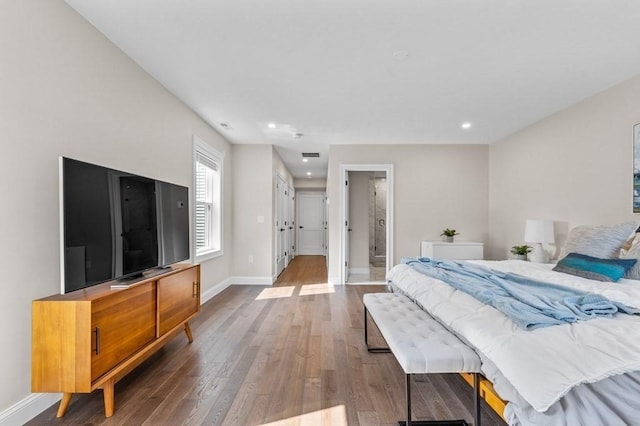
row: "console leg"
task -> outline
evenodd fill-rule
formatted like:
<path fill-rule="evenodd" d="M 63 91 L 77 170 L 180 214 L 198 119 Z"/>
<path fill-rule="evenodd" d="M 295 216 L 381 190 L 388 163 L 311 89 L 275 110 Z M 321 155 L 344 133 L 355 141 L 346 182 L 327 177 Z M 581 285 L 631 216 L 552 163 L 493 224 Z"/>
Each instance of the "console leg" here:
<path fill-rule="evenodd" d="M 189 343 L 192 343 L 194 339 L 188 322 L 185 322 L 184 326 L 186 335 L 188 339 Z"/>
<path fill-rule="evenodd" d="M 73 393 L 64 393 L 57 412 L 56 417 L 60 418 L 64 416 L 69 405 L 72 397 Z"/>
<path fill-rule="evenodd" d="M 113 379 L 106 381 L 103 387 L 103 392 L 105 413 L 105 417 L 111 417 L 114 413 L 115 408 L 114 399 L 114 388 L 115 384 Z"/>

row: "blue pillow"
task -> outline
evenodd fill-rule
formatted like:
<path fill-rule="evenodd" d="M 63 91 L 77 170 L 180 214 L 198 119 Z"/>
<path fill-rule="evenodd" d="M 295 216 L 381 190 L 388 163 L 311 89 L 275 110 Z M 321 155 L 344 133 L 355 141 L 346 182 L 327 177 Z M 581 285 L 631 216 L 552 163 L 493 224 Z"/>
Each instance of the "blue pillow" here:
<path fill-rule="evenodd" d="M 575 253 L 570 253 L 560 261 L 552 270 L 590 279 L 605 282 L 617 282 L 637 261 L 637 259 L 602 259 L 586 255 Z"/>

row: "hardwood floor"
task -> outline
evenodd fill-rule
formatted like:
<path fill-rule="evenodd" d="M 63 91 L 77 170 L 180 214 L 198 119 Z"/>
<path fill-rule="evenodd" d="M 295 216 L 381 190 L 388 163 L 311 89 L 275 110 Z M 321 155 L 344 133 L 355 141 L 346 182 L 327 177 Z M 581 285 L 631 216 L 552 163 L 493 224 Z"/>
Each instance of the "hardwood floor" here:
<path fill-rule="evenodd" d="M 391 354 L 369 354 L 364 346 L 362 296 L 366 292 L 385 291 L 382 285 L 328 286 L 324 256 L 298 256 L 283 273 L 274 287 L 256 286 L 232 286 L 202 306 L 202 312 L 190 323 L 195 339 L 190 345 L 184 335 L 177 337 L 116 385 L 115 397 L 116 411 L 110 419 L 104 417 L 101 391 L 74 396 L 65 417 L 55 420 L 56 404 L 27 424 L 144 425 L 391 425 L 404 418 L 404 374 Z M 459 375 L 417 376 L 414 382 L 412 407 L 415 419 L 440 419 L 463 418 L 472 423 L 472 391 Z M 488 406 L 483 406 L 482 422 L 484 426 L 505 424 Z"/>

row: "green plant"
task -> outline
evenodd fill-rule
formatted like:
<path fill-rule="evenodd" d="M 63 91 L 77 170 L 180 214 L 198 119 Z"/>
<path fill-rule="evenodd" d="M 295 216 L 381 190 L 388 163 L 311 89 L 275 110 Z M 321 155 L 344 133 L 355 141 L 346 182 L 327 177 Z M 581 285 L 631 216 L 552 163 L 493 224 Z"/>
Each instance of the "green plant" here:
<path fill-rule="evenodd" d="M 511 248 L 511 253 L 515 255 L 525 255 L 531 252 L 532 251 L 532 247 L 527 245 L 516 245 Z"/>
<path fill-rule="evenodd" d="M 452 237 L 456 235 L 459 235 L 459 233 L 454 229 L 445 228 L 440 235 L 443 236 Z"/>

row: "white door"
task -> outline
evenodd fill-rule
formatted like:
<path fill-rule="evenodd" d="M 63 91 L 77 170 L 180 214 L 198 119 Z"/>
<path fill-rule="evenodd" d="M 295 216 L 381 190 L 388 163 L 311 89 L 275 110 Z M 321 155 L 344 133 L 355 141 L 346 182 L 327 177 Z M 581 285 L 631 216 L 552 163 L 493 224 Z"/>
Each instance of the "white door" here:
<path fill-rule="evenodd" d="M 295 251 L 295 238 L 294 240 L 295 232 L 295 193 L 293 187 L 289 186 L 288 188 L 287 207 L 288 214 L 287 237 L 287 263 L 293 260 Z"/>
<path fill-rule="evenodd" d="M 285 216 L 286 190 L 287 186 L 286 183 L 282 177 L 278 176 L 276 182 L 276 221 L 275 225 L 276 241 L 276 275 L 279 275 L 283 270 L 285 266 L 285 255 L 286 247 L 285 238 L 286 234 L 285 229 Z"/>
<path fill-rule="evenodd" d="M 325 196 L 324 193 L 311 193 L 299 192 L 297 195 L 298 217 L 297 223 L 298 245 L 297 251 L 299 255 L 324 255 L 324 236 L 325 232 L 324 225 L 324 200 Z"/>
<path fill-rule="evenodd" d="M 284 223 L 282 234 L 283 243 L 282 247 L 284 260 L 284 268 L 287 267 L 290 260 L 289 253 L 290 252 L 289 247 L 289 229 L 291 222 L 290 214 L 289 209 L 289 185 L 285 186 L 284 197 L 282 206 L 283 210 L 283 225 Z"/>

